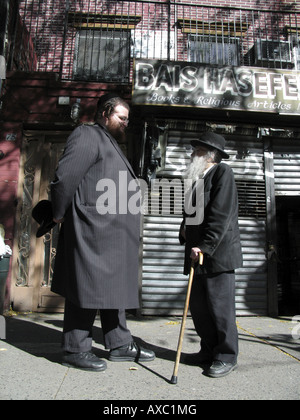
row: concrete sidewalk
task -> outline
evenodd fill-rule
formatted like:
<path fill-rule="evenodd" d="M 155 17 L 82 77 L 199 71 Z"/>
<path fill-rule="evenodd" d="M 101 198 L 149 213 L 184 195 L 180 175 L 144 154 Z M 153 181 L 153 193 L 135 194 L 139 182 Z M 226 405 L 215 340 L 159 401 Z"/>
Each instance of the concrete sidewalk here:
<path fill-rule="evenodd" d="M 214 379 L 204 376 L 202 368 L 181 363 L 179 368 L 177 385 L 171 385 L 170 381 L 173 371 L 181 322 L 180 317 L 150 317 L 138 319 L 132 316 L 128 316 L 128 325 L 134 337 L 143 345 L 155 351 L 157 356 L 155 361 L 141 364 L 127 362 L 115 363 L 107 361 L 108 367 L 105 372 L 87 372 L 62 366 L 60 362 L 61 355 L 60 346 L 63 318 L 63 314 L 43 314 L 29 313 L 6 317 L 6 339 L 0 340 L 0 400 L 114 400 L 139 401 L 143 400 L 160 401 L 185 401 L 185 403 L 202 400 L 300 400 L 300 315 L 296 318 L 241 317 L 237 318 L 240 350 L 237 370 L 224 378 Z M 199 340 L 193 328 L 192 321 L 188 317 L 185 333 L 182 354 L 199 352 Z M 108 357 L 102 342 L 101 324 L 98 318 L 94 327 L 94 351 L 101 358 Z"/>

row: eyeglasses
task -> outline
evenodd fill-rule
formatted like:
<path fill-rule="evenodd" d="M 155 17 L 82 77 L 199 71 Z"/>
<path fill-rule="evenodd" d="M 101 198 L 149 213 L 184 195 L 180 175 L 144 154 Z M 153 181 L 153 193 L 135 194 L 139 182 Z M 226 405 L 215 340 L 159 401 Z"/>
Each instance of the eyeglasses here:
<path fill-rule="evenodd" d="M 120 116 L 114 113 L 113 116 L 117 117 L 119 120 L 128 125 L 129 121 L 129 120 L 128 118 L 124 116 Z"/>

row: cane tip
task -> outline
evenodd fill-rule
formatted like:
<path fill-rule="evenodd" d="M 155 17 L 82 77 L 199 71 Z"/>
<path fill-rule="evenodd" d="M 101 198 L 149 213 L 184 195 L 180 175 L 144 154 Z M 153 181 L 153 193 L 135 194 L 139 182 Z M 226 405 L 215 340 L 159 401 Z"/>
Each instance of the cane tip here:
<path fill-rule="evenodd" d="M 175 376 L 173 375 L 170 382 L 172 384 L 177 384 L 177 376 Z"/>

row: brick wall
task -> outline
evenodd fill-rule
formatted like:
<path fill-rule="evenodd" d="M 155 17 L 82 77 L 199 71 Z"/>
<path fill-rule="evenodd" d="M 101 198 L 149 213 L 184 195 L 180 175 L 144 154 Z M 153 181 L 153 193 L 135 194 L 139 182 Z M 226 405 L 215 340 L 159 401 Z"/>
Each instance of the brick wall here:
<path fill-rule="evenodd" d="M 206 0 L 196 1 L 182 0 L 171 4 L 171 13 L 169 14 L 168 4 L 165 0 L 155 3 L 139 2 L 86 0 L 70 2 L 70 9 L 66 11 L 66 0 L 50 0 L 46 2 L 21 0 L 20 5 L 20 14 L 23 22 L 18 25 L 18 39 L 24 40 L 23 44 L 18 46 L 14 52 L 17 56 L 14 62 L 18 69 L 28 71 L 48 71 L 61 72 L 62 79 L 71 80 L 73 75 L 74 58 L 76 53 L 76 35 L 79 28 L 84 29 L 102 28 L 103 32 L 107 31 L 106 26 L 102 24 L 108 15 L 123 15 L 123 28 L 126 29 L 126 17 L 133 16 L 140 16 L 142 21 L 130 29 L 134 38 L 150 32 L 155 33 L 157 46 L 163 41 L 162 32 L 167 31 L 169 22 L 171 31 L 175 32 L 175 24 L 178 18 L 189 20 L 195 19 L 199 22 L 210 22 L 223 21 L 225 25 L 229 22 L 234 20 L 236 24 L 247 23 L 246 44 L 249 49 L 258 33 L 269 39 L 272 35 L 282 36 L 282 27 L 293 23 L 296 17 L 292 15 L 285 18 L 281 16 L 252 13 L 253 9 L 287 11 L 299 11 L 299 5 L 286 0 L 272 0 L 268 1 L 252 0 Z M 177 31 L 177 60 L 186 60 L 187 38 Z M 247 8 L 247 11 L 206 8 L 201 6 Z M 110 29 L 118 28 L 116 22 L 111 22 Z M 21 52 L 27 46 L 27 54 Z M 30 59 L 26 61 L 25 57 L 29 55 Z M 157 56 L 148 58 L 166 58 Z M 300 18 L 297 26 L 300 27 Z M 275 26 L 281 22 L 281 26 Z M 94 20 L 96 15 L 98 20 Z M 287 19 L 284 24 L 283 19 Z"/>

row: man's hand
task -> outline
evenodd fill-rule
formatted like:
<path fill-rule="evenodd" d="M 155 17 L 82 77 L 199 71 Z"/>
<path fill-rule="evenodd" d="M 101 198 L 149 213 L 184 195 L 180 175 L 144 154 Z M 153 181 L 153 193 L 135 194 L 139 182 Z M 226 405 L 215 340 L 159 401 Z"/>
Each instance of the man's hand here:
<path fill-rule="evenodd" d="M 53 219 L 54 222 L 58 224 L 59 223 L 63 223 L 64 219 L 63 217 L 62 219 L 58 220 L 57 219 Z"/>
<path fill-rule="evenodd" d="M 199 253 L 200 255 L 201 251 L 199 248 L 193 248 L 192 247 L 191 252 L 190 258 L 195 262 L 197 262 L 199 258 Z"/>

